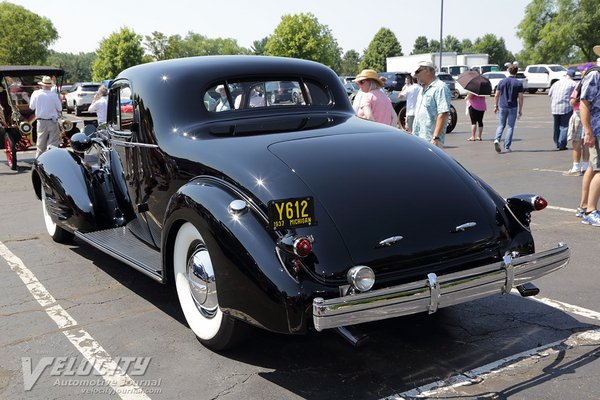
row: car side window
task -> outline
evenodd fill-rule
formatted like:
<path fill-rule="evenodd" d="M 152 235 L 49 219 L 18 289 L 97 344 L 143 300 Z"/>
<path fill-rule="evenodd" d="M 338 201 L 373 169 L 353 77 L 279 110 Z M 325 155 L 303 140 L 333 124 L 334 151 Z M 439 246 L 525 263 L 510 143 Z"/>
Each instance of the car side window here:
<path fill-rule="evenodd" d="M 131 90 L 129 86 L 125 85 L 120 85 L 115 87 L 111 87 L 109 104 L 110 106 L 110 118 L 109 123 L 112 130 L 123 132 L 127 133 L 131 131 L 131 127 L 134 119 L 133 106 L 133 102 L 131 96 Z"/>

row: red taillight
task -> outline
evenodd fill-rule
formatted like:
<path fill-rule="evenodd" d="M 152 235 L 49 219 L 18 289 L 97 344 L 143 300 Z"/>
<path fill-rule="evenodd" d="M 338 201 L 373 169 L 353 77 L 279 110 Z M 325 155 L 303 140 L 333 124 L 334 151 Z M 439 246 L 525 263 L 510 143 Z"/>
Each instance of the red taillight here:
<path fill-rule="evenodd" d="M 539 196 L 538 196 L 534 199 L 533 204 L 533 206 L 536 211 L 539 211 L 544 209 L 547 207 L 548 203 L 543 197 Z"/>
<path fill-rule="evenodd" d="M 297 256 L 302 257 L 306 257 L 311 253 L 312 249 L 312 245 L 311 241 L 307 238 L 305 236 L 294 241 L 294 252 Z"/>

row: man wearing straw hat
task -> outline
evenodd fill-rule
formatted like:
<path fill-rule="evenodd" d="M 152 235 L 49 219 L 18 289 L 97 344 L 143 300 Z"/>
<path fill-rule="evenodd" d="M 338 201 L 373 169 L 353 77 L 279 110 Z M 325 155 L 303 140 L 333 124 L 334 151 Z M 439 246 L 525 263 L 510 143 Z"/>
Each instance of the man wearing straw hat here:
<path fill-rule="evenodd" d="M 597 208 L 600 197 L 600 83 L 600 71 L 591 68 L 586 74 L 583 79 L 581 91 L 580 116 L 584 131 L 584 145 L 590 148 L 590 156 L 589 165 L 584 175 L 582 182 L 582 201 L 581 206 L 585 211 L 583 218 L 582 223 L 600 227 L 600 213 Z M 600 57 L 600 45 L 596 45 L 593 49 L 595 54 Z"/>
<path fill-rule="evenodd" d="M 43 87 L 33 92 L 30 101 L 29 106 L 35 113 L 37 124 L 37 139 L 36 143 L 37 149 L 35 157 L 38 158 L 42 153 L 46 151 L 48 145 L 58 146 L 59 137 L 60 131 L 58 123 L 58 119 L 62 111 L 62 105 L 58 95 L 59 94 L 52 90 L 53 82 L 50 76 L 44 76 L 41 82 L 37 82 Z"/>

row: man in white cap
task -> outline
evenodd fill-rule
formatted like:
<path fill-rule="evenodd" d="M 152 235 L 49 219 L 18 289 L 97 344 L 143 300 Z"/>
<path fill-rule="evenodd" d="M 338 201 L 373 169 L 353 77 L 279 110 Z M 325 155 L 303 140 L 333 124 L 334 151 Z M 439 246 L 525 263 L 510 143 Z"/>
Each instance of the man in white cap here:
<path fill-rule="evenodd" d="M 434 63 L 427 61 L 422 61 L 418 63 L 418 67 L 414 74 L 415 76 L 422 85 L 422 89 L 418 95 L 415 109 L 415 113 L 413 127 L 413 134 L 422 138 L 437 146 L 442 147 L 444 142 L 451 101 L 451 94 L 446 84 L 436 77 Z"/>
<path fill-rule="evenodd" d="M 60 130 L 58 123 L 58 119 L 62 111 L 62 105 L 57 92 L 51 90 L 53 85 L 52 79 L 48 76 L 44 76 L 41 82 L 38 82 L 43 88 L 34 91 L 29 102 L 29 106 L 35 113 L 37 124 L 37 141 L 36 143 L 37 149 L 35 157 L 38 158 L 42 153 L 46 151 L 48 145 L 58 146 Z"/>
<path fill-rule="evenodd" d="M 597 208 L 600 197 L 600 82 L 600 72 L 594 68 L 588 71 L 584 77 L 582 83 L 580 101 L 580 116 L 584 131 L 584 145 L 589 147 L 590 158 L 588 168 L 583 176 L 582 185 L 582 194 L 581 211 L 584 211 L 582 223 L 600 227 L 600 213 Z M 594 53 L 600 57 L 600 44 L 593 48 Z"/>

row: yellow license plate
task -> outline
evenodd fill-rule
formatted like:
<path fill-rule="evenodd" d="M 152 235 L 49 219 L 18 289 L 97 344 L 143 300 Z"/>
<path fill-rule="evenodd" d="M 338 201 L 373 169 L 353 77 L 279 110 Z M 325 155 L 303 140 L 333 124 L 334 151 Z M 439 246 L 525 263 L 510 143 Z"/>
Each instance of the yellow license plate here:
<path fill-rule="evenodd" d="M 302 198 L 293 198 L 269 201 L 268 205 L 269 219 L 271 228 L 276 229 L 296 228 L 316 225 L 314 213 L 314 201 L 312 197 L 306 197 Z"/>

